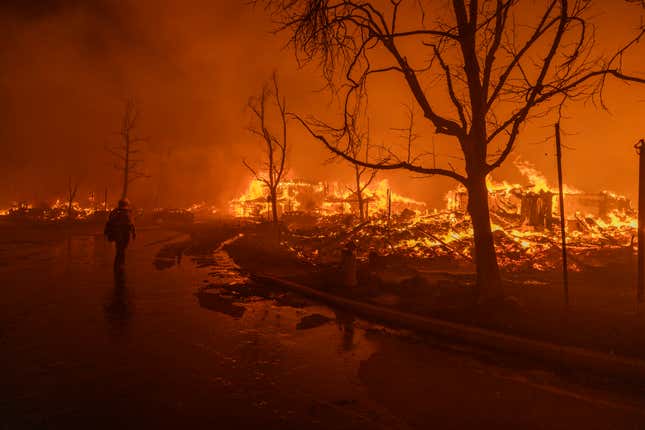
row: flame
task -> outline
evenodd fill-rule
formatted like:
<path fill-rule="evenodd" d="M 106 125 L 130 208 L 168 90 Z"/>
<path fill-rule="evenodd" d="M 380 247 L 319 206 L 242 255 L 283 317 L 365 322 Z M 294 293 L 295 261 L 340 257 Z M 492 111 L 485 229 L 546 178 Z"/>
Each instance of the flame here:
<path fill-rule="evenodd" d="M 421 259 L 448 258 L 473 262 L 473 229 L 467 210 L 467 191 L 461 185 L 447 194 L 445 209 L 429 211 L 416 211 L 413 217 L 388 220 L 383 216 L 383 208 L 387 208 L 387 181 L 373 186 L 370 194 L 375 200 L 374 207 L 379 207 L 378 211 L 371 212 L 372 217 L 366 226 L 354 232 L 355 226 L 340 226 L 333 217 L 322 217 L 313 235 L 308 240 L 300 238 L 295 242 L 287 242 L 287 246 L 300 258 L 315 261 L 330 252 L 319 244 L 339 236 L 338 229 L 345 229 L 345 235 L 350 235 L 359 245 L 360 258 L 366 258 L 371 249 L 382 255 L 393 254 Z M 559 212 L 556 197 L 558 191 L 549 184 L 544 175 L 527 162 L 517 162 L 518 169 L 526 179 L 526 185 L 488 179 L 487 184 L 490 193 L 491 225 L 499 264 L 506 270 L 523 270 L 527 268 L 540 271 L 555 270 L 561 266 Z M 565 186 L 566 232 L 569 253 L 572 257 L 570 269 L 576 271 L 582 270 L 581 259 L 594 253 L 631 249 L 637 226 L 635 214 L 625 197 L 611 192 L 585 193 L 574 187 Z M 540 200 L 552 205 L 543 207 L 543 224 L 532 225 L 523 205 Z M 417 201 L 393 194 L 392 201 L 400 201 L 413 206 Z M 350 199 L 352 194 L 342 190 L 335 199 Z"/>
<path fill-rule="evenodd" d="M 359 213 L 358 200 L 355 192 L 347 186 L 337 182 L 327 183 L 290 179 L 282 181 L 278 188 L 277 199 L 279 213 L 308 212 L 323 216 L 330 216 L 340 214 Z M 418 214 L 426 210 L 425 203 L 403 196 L 392 191 L 388 181 L 384 179 L 375 184 L 369 186 L 363 191 L 362 198 L 366 211 L 373 215 L 387 213 L 389 204 L 396 214 L 406 208 Z M 268 199 L 269 191 L 265 183 L 254 178 L 249 184 L 245 193 L 230 202 L 230 212 L 233 216 L 243 217 L 268 218 L 271 210 Z M 388 201 L 388 191 L 390 196 Z"/>
<path fill-rule="evenodd" d="M 102 212 L 102 208 L 95 206 L 83 206 L 77 201 L 73 201 L 70 208 L 70 203 L 61 199 L 57 199 L 48 206 L 37 207 L 27 202 L 13 202 L 10 208 L 0 210 L 0 216 L 13 217 L 17 219 L 29 219 L 33 221 L 44 221 L 48 222 L 66 220 L 71 218 L 77 220 L 85 220 L 90 218 L 96 214 Z"/>
<path fill-rule="evenodd" d="M 219 213 L 219 209 L 213 205 L 211 205 L 205 202 L 201 202 L 199 203 L 195 203 L 188 207 L 182 210 L 190 213 L 204 215 L 215 215 Z M 159 208 L 155 210 L 163 210 L 163 208 Z"/>

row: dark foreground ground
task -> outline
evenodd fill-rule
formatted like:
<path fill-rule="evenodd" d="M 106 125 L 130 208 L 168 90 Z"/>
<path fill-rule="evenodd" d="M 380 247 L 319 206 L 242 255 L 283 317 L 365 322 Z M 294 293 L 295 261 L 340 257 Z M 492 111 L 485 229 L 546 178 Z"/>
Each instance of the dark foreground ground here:
<path fill-rule="evenodd" d="M 112 250 L 102 237 L 85 232 L 50 236 L 13 234 L 0 241 L 0 429 L 47 428 L 128 428 L 391 429 L 491 429 L 645 429 L 645 396 L 634 386 L 575 381 L 543 368 L 515 360 L 386 329 L 295 297 L 279 301 L 249 297 L 237 303 L 212 285 L 240 280 L 225 251 L 202 250 L 179 258 L 163 253 L 169 243 L 186 241 L 186 237 L 172 231 L 142 231 L 130 250 L 125 273 L 114 275 L 111 266 Z"/>
<path fill-rule="evenodd" d="M 593 260 L 594 265 L 569 273 L 569 305 L 565 306 L 561 271 L 503 271 L 503 277 L 505 282 L 503 299 L 482 303 L 475 293 L 474 265 L 454 258 L 417 259 L 400 255 L 376 256 L 372 262 L 361 260 L 358 264 L 358 286 L 349 288 L 343 285 L 341 258 L 342 242 L 327 240 L 333 245 L 324 247 L 328 257 L 311 261 L 299 258 L 287 248 L 294 239 L 289 233 L 282 234 L 282 244 L 277 247 L 273 232 L 266 225 L 245 226 L 243 237 L 226 246 L 227 251 L 248 272 L 281 277 L 335 295 L 400 311 L 487 329 L 516 336 L 645 360 L 645 305 L 636 300 L 636 273 L 635 256 L 627 249 L 610 251 L 601 248 Z M 207 244 L 211 240 L 205 232 L 196 231 L 194 236 Z"/>

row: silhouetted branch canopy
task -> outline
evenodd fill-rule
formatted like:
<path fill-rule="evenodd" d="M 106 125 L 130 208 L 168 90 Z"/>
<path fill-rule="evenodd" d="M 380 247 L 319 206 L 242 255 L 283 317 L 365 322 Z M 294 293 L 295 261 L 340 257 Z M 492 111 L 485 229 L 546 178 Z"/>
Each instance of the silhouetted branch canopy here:
<path fill-rule="evenodd" d="M 288 147 L 287 124 L 289 117 L 287 109 L 286 98 L 280 93 L 277 74 L 273 73 L 271 84 L 265 84 L 258 96 L 250 97 L 248 105 L 253 117 L 252 125 L 247 128 L 253 134 L 261 138 L 264 144 L 263 148 L 264 154 L 263 171 L 243 160 L 243 164 L 253 175 L 256 179 L 264 183 L 273 195 L 276 191 L 278 186 L 284 177 Z M 277 120 L 273 120 L 268 113 L 272 110 L 277 111 Z"/>
<path fill-rule="evenodd" d="M 635 28 L 633 37 L 607 55 L 597 48 L 592 5 L 600 0 L 548 0 L 532 2 L 516 0 L 453 0 L 449 1 L 387 0 L 255 0 L 269 9 L 277 24 L 277 31 L 286 32 L 300 62 L 316 62 L 331 91 L 341 96 L 345 119 L 342 125 L 328 125 L 326 134 L 322 128 L 314 132 L 316 121 L 299 120 L 316 139 L 322 142 L 336 155 L 356 159 L 347 149 L 334 144 L 334 131 L 347 130 L 349 119 L 375 75 L 398 76 L 425 119 L 433 125 L 436 133 L 451 136 L 465 158 L 465 172 L 457 174 L 452 168 L 426 168 L 420 159 L 398 156 L 403 161 L 387 162 L 376 161 L 360 164 L 372 168 L 402 168 L 417 172 L 445 175 L 466 183 L 471 174 L 484 175 L 503 163 L 516 146 L 523 126 L 528 119 L 561 111 L 571 102 L 588 100 L 605 107 L 605 86 L 608 79 L 641 84 L 645 82 L 645 75 L 625 69 L 624 56 L 638 44 L 645 33 L 645 26 Z M 639 1 L 616 2 L 615 7 L 634 7 L 627 3 Z"/>

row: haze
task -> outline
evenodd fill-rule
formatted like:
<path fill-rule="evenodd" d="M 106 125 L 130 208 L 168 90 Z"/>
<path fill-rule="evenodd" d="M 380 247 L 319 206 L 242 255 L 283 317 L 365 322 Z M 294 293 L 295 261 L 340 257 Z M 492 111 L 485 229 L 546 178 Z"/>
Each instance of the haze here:
<path fill-rule="evenodd" d="M 151 139 L 145 150 L 145 170 L 151 177 L 132 184 L 131 196 L 138 206 L 182 207 L 201 200 L 221 205 L 244 190 L 250 177 L 241 159 L 253 159 L 259 143 L 246 129 L 250 119 L 245 106 L 248 98 L 258 92 L 273 70 L 277 70 L 291 109 L 304 115 L 323 112 L 335 105 L 328 94 L 317 91 L 323 85 L 313 67 L 298 68 L 291 50 L 285 47 L 284 35 L 271 35 L 272 24 L 262 9 L 255 10 L 241 1 L 160 1 L 54 0 L 35 2 L 11 0 L 0 6 L 1 43 L 0 72 L 0 140 L 2 147 L 0 186 L 0 207 L 21 200 L 37 202 L 64 196 L 68 176 L 80 181 L 79 200 L 85 200 L 91 191 L 101 196 L 107 186 L 112 201 L 118 197 L 119 175 L 104 147 L 115 140 L 126 97 L 135 97 L 143 110 L 138 133 Z M 565 133 L 565 182 L 588 191 L 607 189 L 635 198 L 637 162 L 633 145 L 642 135 L 643 93 L 639 88 L 612 82 L 606 98 L 611 114 L 587 105 L 568 110 L 563 126 Z M 330 170 L 327 151 L 292 124 L 289 169 L 293 176 L 314 180 L 349 180 L 350 167 L 336 161 Z M 536 120 L 528 126 L 514 155 L 535 164 L 554 183 L 553 140 L 550 125 Z M 597 37 L 600 48 L 608 51 L 627 39 L 640 22 L 639 8 L 596 9 Z M 405 89 L 383 86 L 371 98 L 377 103 L 376 116 L 382 126 L 374 132 L 377 142 L 397 138 L 390 128 L 404 125 L 401 105 L 411 99 Z M 446 179 L 421 180 L 402 173 L 388 177 L 398 191 L 440 207 L 444 193 L 455 184 Z M 519 174 L 510 162 L 494 174 L 495 178 L 521 181 Z M 629 60 L 634 66 L 644 56 L 640 45 Z M 431 130 L 421 129 L 422 139 L 432 140 Z"/>

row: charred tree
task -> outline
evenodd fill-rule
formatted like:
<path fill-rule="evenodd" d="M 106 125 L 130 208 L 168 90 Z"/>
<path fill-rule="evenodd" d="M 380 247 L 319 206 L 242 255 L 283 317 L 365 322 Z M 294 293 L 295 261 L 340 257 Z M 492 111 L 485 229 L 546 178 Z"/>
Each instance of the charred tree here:
<path fill-rule="evenodd" d="M 367 173 L 367 168 L 356 164 L 354 164 L 355 187 L 352 191 L 356 197 L 360 221 L 365 221 L 368 215 L 368 201 L 365 197 L 365 191 L 376 177 L 377 171 L 378 170 L 372 169 Z M 363 177 L 367 177 L 366 181 Z M 366 154 L 367 156 L 367 149 Z"/>
<path fill-rule="evenodd" d="M 369 162 L 370 141 L 369 120 L 367 122 L 367 132 L 363 133 L 359 124 L 361 119 L 357 111 L 349 117 L 348 129 L 349 137 L 351 140 L 348 151 L 353 159 L 362 159 L 366 162 Z M 367 214 L 367 201 L 364 193 L 374 180 L 378 171 L 356 163 L 352 163 L 354 174 L 354 186 L 348 188 L 356 198 L 359 216 L 361 222 L 365 221 Z"/>
<path fill-rule="evenodd" d="M 254 97 L 250 99 L 248 105 L 254 117 L 254 124 L 249 127 L 249 131 L 263 140 L 265 160 L 261 169 L 253 167 L 244 160 L 243 164 L 250 170 L 256 179 L 264 183 L 269 192 L 268 199 L 271 205 L 272 221 L 276 226 L 279 222 L 278 211 L 278 190 L 284 176 L 287 153 L 287 135 L 288 115 L 286 104 L 286 98 L 280 95 L 277 75 L 273 73 L 271 89 L 268 84 L 264 86 L 259 96 Z M 278 113 L 279 125 L 277 133 L 269 129 L 269 99 L 273 99 L 273 104 Z"/>
<path fill-rule="evenodd" d="M 417 174 L 447 176 L 463 184 L 468 193 L 468 210 L 473 223 L 478 292 L 486 296 L 500 296 L 502 283 L 496 256 L 490 220 L 486 179 L 489 173 L 504 163 L 516 146 L 527 119 L 548 116 L 553 110 L 561 111 L 569 101 L 592 98 L 604 107 L 603 90 L 607 78 L 645 84 L 645 79 L 626 73 L 623 68 L 622 56 L 642 38 L 645 26 L 610 56 L 595 52 L 590 9 L 593 1 L 569 0 L 549 0 L 539 5 L 515 0 L 452 0 L 448 9 L 440 2 L 408 0 L 376 1 L 284 0 L 255 0 L 263 3 L 272 13 L 281 31 L 287 32 L 300 62 L 317 62 L 322 75 L 341 99 L 345 117 L 362 98 L 356 95 L 368 91 L 374 76 L 394 76 L 404 82 L 411 97 L 435 131 L 453 141 L 455 150 L 463 157 L 456 169 L 447 160 L 439 167 L 420 150 L 413 159 L 397 153 L 392 145 L 386 157 L 365 162 L 347 151 L 347 144 L 313 120 L 298 119 L 307 130 L 333 153 L 365 167 L 388 170 L 405 169 Z M 329 127 L 333 129 L 346 128 L 346 123 Z"/>
<path fill-rule="evenodd" d="M 136 135 L 136 130 L 140 113 L 138 106 L 134 100 L 130 99 L 126 101 L 121 123 L 121 127 L 118 133 L 120 140 L 116 145 L 106 148 L 116 160 L 114 166 L 122 175 L 122 186 L 121 199 L 127 198 L 130 184 L 136 180 L 149 177 L 143 172 L 142 167 L 143 160 L 140 155 L 142 151 L 141 146 L 149 140 Z"/>
<path fill-rule="evenodd" d="M 73 203 L 77 193 L 79 185 L 78 181 L 73 181 L 71 176 L 68 177 L 67 198 L 67 215 L 70 220 L 73 217 L 74 213 Z"/>

